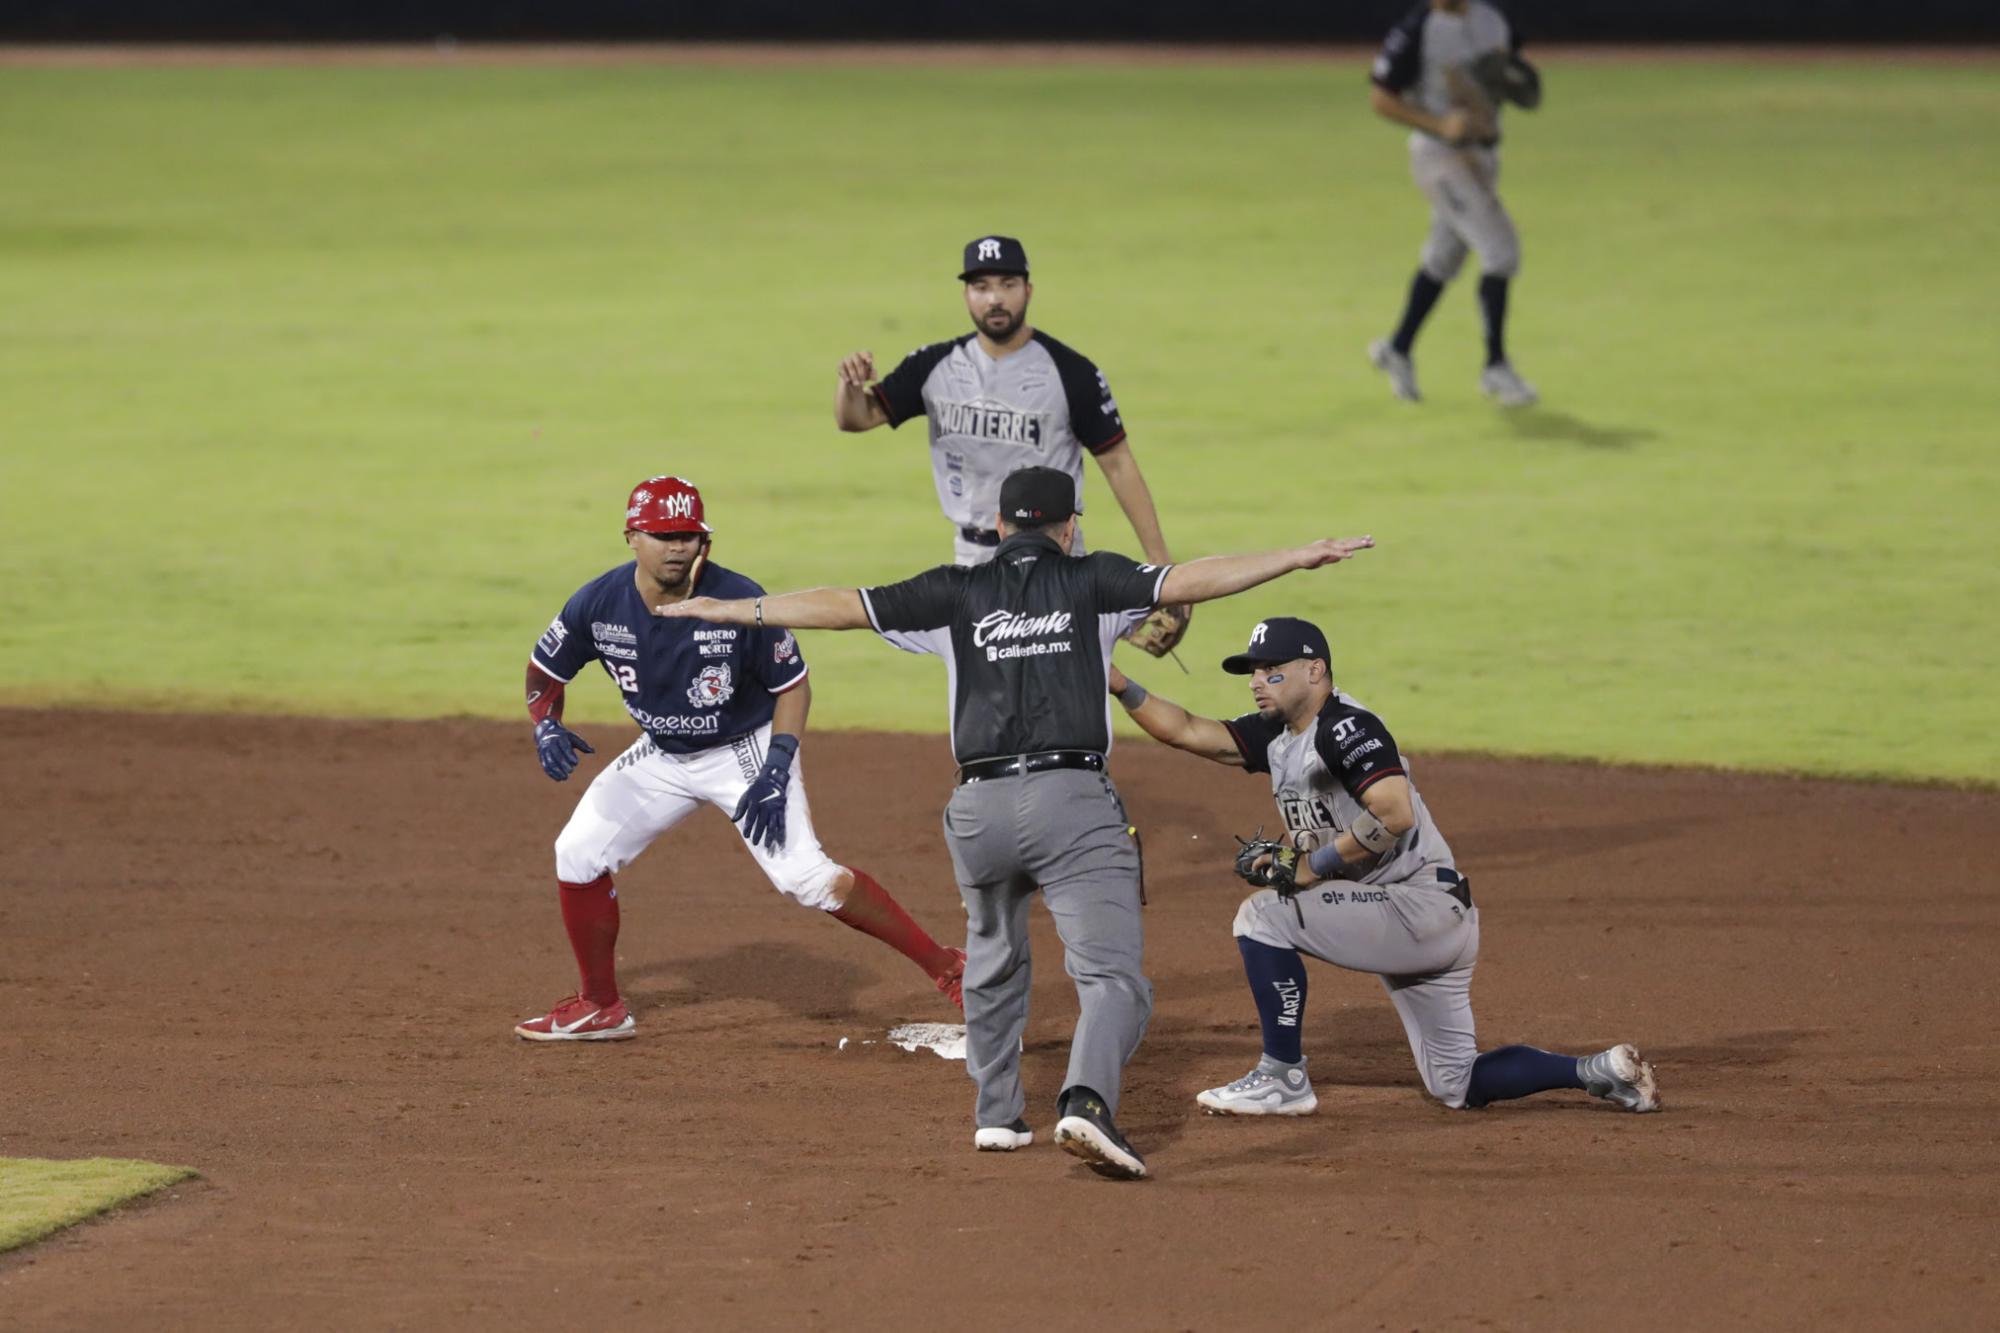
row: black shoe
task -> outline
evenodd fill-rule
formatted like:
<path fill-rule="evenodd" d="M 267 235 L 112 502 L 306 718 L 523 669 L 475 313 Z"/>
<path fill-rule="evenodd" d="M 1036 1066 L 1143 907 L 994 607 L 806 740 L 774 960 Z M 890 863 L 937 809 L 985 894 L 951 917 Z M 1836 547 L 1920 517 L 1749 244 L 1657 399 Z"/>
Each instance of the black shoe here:
<path fill-rule="evenodd" d="M 1144 1161 L 1117 1129 L 1101 1096 L 1087 1087 L 1077 1086 L 1065 1091 L 1058 1104 L 1059 1119 L 1054 1132 L 1056 1143 L 1067 1152 L 1083 1160 L 1096 1173 L 1114 1179 L 1144 1179 L 1148 1173 Z"/>

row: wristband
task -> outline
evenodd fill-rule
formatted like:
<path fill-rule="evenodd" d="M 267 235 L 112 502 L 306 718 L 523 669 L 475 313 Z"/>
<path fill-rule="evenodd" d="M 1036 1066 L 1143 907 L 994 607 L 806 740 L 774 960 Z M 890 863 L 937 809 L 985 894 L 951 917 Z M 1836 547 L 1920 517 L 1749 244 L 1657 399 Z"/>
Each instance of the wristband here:
<path fill-rule="evenodd" d="M 787 733 L 782 733 L 773 736 L 767 751 L 766 764 L 779 762 L 782 755 L 782 766 L 788 769 L 795 758 L 799 747 L 799 740 L 797 736 Z"/>
<path fill-rule="evenodd" d="M 754 607 L 753 605 L 756 626 L 760 628 L 764 625 L 762 602 L 764 597 L 760 596 L 754 600 Z"/>
<path fill-rule="evenodd" d="M 1308 863 L 1316 876 L 1322 878 L 1346 878 L 1350 867 L 1338 850 L 1336 842 L 1330 840 L 1327 844 L 1314 850 L 1308 858 Z"/>
<path fill-rule="evenodd" d="M 1128 711 L 1133 711 L 1142 706 L 1150 696 L 1148 691 L 1142 685 L 1128 677 L 1124 690 L 1113 694 Z"/>

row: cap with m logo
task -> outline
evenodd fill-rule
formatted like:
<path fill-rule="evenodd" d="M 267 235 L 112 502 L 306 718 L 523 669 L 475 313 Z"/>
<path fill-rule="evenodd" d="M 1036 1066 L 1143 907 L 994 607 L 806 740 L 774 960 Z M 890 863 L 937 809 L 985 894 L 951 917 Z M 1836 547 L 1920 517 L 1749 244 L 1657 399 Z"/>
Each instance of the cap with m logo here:
<path fill-rule="evenodd" d="M 959 276 L 961 281 L 969 281 L 982 274 L 1008 274 L 1025 276 L 1029 273 L 1028 260 L 1022 243 L 1014 237 L 991 235 L 968 242 L 964 248 L 963 270 Z"/>

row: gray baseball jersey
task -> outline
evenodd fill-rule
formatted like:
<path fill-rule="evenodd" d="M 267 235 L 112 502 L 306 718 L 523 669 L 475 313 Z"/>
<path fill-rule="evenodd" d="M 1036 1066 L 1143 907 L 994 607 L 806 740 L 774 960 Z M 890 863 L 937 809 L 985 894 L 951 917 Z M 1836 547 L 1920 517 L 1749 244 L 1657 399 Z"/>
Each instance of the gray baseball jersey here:
<path fill-rule="evenodd" d="M 1485 147 L 1499 142 L 1499 107 L 1481 94 L 1469 75 L 1472 63 L 1489 51 L 1518 52 L 1521 42 L 1512 24 L 1500 10 L 1485 0 L 1471 0 L 1463 14 L 1453 14 L 1433 9 L 1428 3 L 1420 4 L 1390 31 L 1372 67 L 1371 81 L 1434 115 L 1444 115 L 1457 106 L 1474 105 L 1491 113 L 1494 127 L 1492 138 L 1481 141 Z"/>
<path fill-rule="evenodd" d="M 1244 758 L 1246 770 L 1271 774 L 1273 792 L 1292 844 L 1305 852 L 1328 844 L 1366 810 L 1360 797 L 1373 783 L 1390 776 L 1409 777 L 1407 765 L 1383 722 L 1353 698 L 1335 690 L 1307 730 L 1294 734 L 1280 721 L 1272 721 L 1255 712 L 1224 722 Z M 1384 885 L 1407 879 L 1425 867 L 1453 867 L 1451 852 L 1411 780 L 1411 803 L 1416 822 L 1359 882 Z"/>
<path fill-rule="evenodd" d="M 1102 454 L 1126 438 L 1122 421 L 1105 377 L 1089 359 L 1037 329 L 1024 346 L 997 360 L 986 352 L 975 333 L 918 348 L 873 387 L 892 429 L 921 414 L 928 418 L 936 494 L 945 516 L 959 527 L 989 532 L 995 528 L 1001 482 L 1009 473 L 1026 466 L 1048 466 L 1068 472 L 1077 484 L 1079 513 L 1082 509 L 1082 450 Z"/>

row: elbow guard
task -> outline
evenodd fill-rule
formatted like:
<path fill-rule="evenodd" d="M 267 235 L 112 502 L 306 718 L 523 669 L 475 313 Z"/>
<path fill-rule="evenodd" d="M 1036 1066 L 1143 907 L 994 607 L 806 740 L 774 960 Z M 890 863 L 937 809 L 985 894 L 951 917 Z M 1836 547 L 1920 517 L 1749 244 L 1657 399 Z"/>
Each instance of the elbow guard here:
<path fill-rule="evenodd" d="M 1398 836 L 1390 831 L 1373 813 L 1364 810 L 1355 820 L 1347 831 L 1363 846 L 1376 855 L 1384 854 L 1396 844 Z"/>

